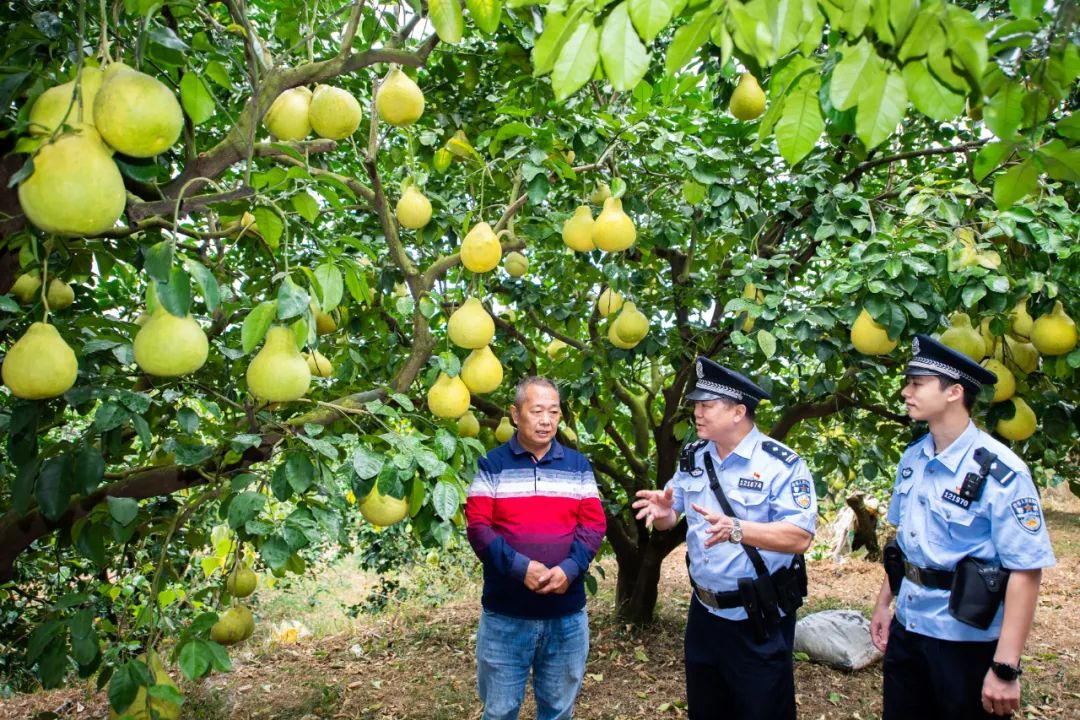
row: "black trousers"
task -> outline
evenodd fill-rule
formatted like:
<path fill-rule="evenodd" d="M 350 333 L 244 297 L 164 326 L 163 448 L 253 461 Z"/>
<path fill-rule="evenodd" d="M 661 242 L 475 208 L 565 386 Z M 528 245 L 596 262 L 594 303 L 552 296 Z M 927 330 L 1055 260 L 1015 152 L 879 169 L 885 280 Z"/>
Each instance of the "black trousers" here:
<path fill-rule="evenodd" d="M 685 634 L 684 653 L 689 720 L 796 720 L 792 650 L 795 622 L 794 615 L 785 617 L 764 642 L 755 642 L 749 621 L 730 621 L 711 614 L 700 602 L 692 597 Z"/>
<path fill-rule="evenodd" d="M 1002 717 L 985 712 L 981 700 L 982 686 L 996 650 L 997 641 L 975 642 L 942 640 L 908 631 L 895 618 L 891 623 L 884 663 L 884 697 L 883 720 L 979 720 Z"/>

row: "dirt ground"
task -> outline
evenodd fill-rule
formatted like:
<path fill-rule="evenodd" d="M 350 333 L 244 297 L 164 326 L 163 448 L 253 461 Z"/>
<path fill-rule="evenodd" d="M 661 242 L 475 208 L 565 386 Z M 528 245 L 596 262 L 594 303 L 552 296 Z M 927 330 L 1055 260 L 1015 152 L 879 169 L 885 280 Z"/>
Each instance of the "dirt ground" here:
<path fill-rule="evenodd" d="M 295 645 L 279 645 L 257 638 L 233 652 L 235 671 L 182 687 L 188 698 L 181 718 L 253 720 L 456 720 L 481 717 L 474 685 L 473 644 L 479 608 L 477 587 L 471 582 L 461 585 L 449 600 L 436 608 L 415 603 L 394 604 L 381 614 L 331 622 L 327 630 Z M 681 659 L 682 629 L 689 596 L 681 550 L 666 559 L 656 624 L 642 632 L 618 623 L 611 612 L 614 572 L 613 564 L 591 602 L 592 650 L 576 715 L 583 720 L 627 720 L 640 718 L 685 717 Z M 1046 516 L 1059 564 L 1046 572 L 1035 622 L 1024 660 L 1022 718 L 1080 719 L 1080 501 L 1057 496 L 1047 502 Z M 800 718 L 869 720 L 880 717 L 880 664 L 851 674 L 800 660 L 795 667 Z M 868 611 L 882 577 L 879 565 L 851 559 L 840 566 L 828 561 L 810 563 L 810 590 L 806 611 L 845 606 Z M 0 700 L 0 720 L 32 718 L 45 711 L 56 713 L 41 718 L 107 718 L 106 699 L 81 687 Z M 309 608 L 311 622 L 332 599 L 324 597 Z M 536 717 L 528 704 L 522 718 Z"/>

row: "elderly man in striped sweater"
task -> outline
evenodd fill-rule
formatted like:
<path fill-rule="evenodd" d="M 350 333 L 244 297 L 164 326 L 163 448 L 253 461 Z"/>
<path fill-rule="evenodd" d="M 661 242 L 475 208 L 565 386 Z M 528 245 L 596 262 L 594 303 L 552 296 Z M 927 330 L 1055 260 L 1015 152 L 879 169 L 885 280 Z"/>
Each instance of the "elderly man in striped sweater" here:
<path fill-rule="evenodd" d="M 484 583 L 481 615 L 476 644 L 478 687 L 484 706 L 483 720 L 516 720 L 531 670 L 539 720 L 564 720 L 570 718 L 584 674 L 589 645 L 588 621 L 585 609 L 584 575 L 602 540 L 607 525 L 590 463 L 580 453 L 559 443 L 555 437 L 561 415 L 558 389 L 549 379 L 531 376 L 518 384 L 511 414 L 517 429 L 513 437 L 481 459 L 466 502 L 467 535 L 483 565 Z"/>

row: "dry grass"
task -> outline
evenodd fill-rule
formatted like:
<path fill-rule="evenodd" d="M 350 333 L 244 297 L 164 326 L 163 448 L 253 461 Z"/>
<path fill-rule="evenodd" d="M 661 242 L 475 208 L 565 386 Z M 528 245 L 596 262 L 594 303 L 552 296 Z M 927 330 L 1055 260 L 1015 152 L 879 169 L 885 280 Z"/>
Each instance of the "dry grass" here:
<path fill-rule="evenodd" d="M 313 720 L 317 719 L 426 720 L 480 718 L 475 690 L 473 652 L 479 593 L 474 572 L 422 570 L 416 595 L 377 615 L 346 620 L 340 608 L 358 602 L 357 590 L 369 585 L 334 569 L 333 592 L 315 592 L 319 582 L 291 591 L 313 601 L 288 603 L 281 591 L 262 593 L 263 610 L 277 615 L 263 618 L 263 627 L 287 614 L 319 630 L 311 641 L 294 646 L 275 646 L 263 635 L 234 653 L 235 670 L 183 688 L 189 697 L 183 717 L 204 720 Z M 684 717 L 681 655 L 682 629 L 688 596 L 681 550 L 668 558 L 664 568 L 657 622 L 645 631 L 618 624 L 610 609 L 614 583 L 613 563 L 590 607 L 592 615 L 592 651 L 576 716 L 584 720 L 628 720 L 632 718 Z M 1025 659 L 1023 718 L 1080 718 L 1080 629 L 1080 501 L 1058 497 L 1048 502 L 1047 518 L 1058 557 L 1058 566 L 1046 572 L 1037 616 Z M 796 663 L 800 718 L 869 720 L 880 716 L 880 665 L 855 673 L 844 673 L 806 662 Z M 853 559 L 840 567 L 827 562 L 811 563 L 811 594 L 806 608 L 847 607 L 868 610 L 882 578 L 878 565 Z M 104 695 L 71 688 L 61 691 L 22 696 L 0 704 L 0 719 L 29 718 L 42 711 L 57 711 L 62 718 L 106 718 Z M 448 602 L 433 608 L 428 590 L 447 578 L 456 591 Z M 522 717 L 536 717 L 529 705 Z"/>

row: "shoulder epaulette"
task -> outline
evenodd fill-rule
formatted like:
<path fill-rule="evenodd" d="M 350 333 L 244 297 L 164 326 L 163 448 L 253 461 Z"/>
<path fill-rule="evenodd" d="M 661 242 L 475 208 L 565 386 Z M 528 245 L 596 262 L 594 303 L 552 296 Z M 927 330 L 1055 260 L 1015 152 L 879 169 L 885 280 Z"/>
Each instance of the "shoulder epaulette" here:
<path fill-rule="evenodd" d="M 1016 476 L 1016 472 L 1002 461 L 1000 457 L 985 448 L 980 447 L 975 450 L 973 455 L 973 459 L 981 464 L 984 459 L 989 459 L 990 463 L 987 474 L 995 479 L 1003 486 L 1007 486 Z"/>
<path fill-rule="evenodd" d="M 782 461 L 787 465 L 792 465 L 800 459 L 798 454 L 792 450 L 781 444 L 771 440 L 767 440 L 762 443 L 762 448 L 765 452 Z"/>
<path fill-rule="evenodd" d="M 913 446 L 925 438 L 927 433 L 925 433 L 910 441 L 905 447 L 905 449 Z"/>

